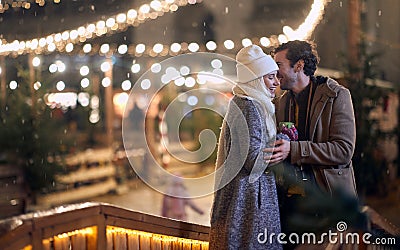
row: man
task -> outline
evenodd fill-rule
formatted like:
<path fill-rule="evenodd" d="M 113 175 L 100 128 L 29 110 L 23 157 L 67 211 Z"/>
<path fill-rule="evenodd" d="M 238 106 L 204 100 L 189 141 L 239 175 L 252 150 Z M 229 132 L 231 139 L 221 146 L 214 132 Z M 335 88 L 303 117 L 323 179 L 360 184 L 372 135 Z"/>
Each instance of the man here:
<path fill-rule="evenodd" d="M 282 90 L 287 90 L 275 101 L 277 122 L 293 122 L 298 130 L 298 141 L 277 140 L 274 148 L 263 149 L 266 152 L 273 153 L 269 160 L 270 155 L 265 158 L 271 164 L 280 162 L 286 159 L 285 163 L 290 163 L 288 169 L 293 172 L 290 186 L 280 187 L 280 195 L 282 231 L 287 232 L 292 230 L 289 224 L 290 218 L 299 206 L 299 202 L 307 200 L 316 190 L 334 194 L 341 188 L 348 194 L 356 196 L 353 170 L 351 161 L 355 145 L 355 121 L 351 97 L 349 90 L 338 84 L 334 79 L 318 76 L 314 76 L 319 60 L 314 44 L 304 41 L 290 41 L 275 49 L 274 57 L 279 67 L 280 86 Z M 313 212 L 318 217 L 324 216 L 317 210 Z"/>

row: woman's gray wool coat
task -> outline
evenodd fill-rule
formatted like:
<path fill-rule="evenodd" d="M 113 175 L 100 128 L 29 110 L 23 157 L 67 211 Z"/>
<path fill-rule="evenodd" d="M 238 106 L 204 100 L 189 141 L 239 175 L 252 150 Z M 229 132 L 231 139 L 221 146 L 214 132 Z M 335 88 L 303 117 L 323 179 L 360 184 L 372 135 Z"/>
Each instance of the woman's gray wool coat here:
<path fill-rule="evenodd" d="M 267 138 L 275 137 L 275 135 L 269 135 L 266 130 L 265 119 L 270 119 L 274 116 L 267 117 L 257 102 L 244 97 L 234 96 L 231 101 L 221 129 L 219 151 L 222 151 L 223 159 L 217 159 L 217 168 L 215 189 L 218 189 L 215 194 L 211 217 L 211 225 L 209 249 L 283 249 L 277 241 L 277 236 L 280 232 L 280 221 L 276 187 L 274 175 L 269 171 L 263 159 L 262 149 L 268 146 Z M 240 126 L 240 118 L 245 118 L 246 127 Z M 274 232 L 273 242 L 269 242 L 269 237 Z"/>

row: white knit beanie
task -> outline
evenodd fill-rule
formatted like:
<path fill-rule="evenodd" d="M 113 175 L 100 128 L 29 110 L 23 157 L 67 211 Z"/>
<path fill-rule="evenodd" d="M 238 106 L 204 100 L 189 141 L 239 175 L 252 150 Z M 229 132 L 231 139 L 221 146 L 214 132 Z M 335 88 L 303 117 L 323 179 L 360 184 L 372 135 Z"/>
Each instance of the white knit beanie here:
<path fill-rule="evenodd" d="M 236 64 L 237 70 L 237 81 L 240 83 L 245 83 L 263 76 L 279 69 L 277 65 L 271 56 L 264 53 L 262 49 L 256 45 L 251 45 L 241 49 L 236 56 L 237 66 Z"/>

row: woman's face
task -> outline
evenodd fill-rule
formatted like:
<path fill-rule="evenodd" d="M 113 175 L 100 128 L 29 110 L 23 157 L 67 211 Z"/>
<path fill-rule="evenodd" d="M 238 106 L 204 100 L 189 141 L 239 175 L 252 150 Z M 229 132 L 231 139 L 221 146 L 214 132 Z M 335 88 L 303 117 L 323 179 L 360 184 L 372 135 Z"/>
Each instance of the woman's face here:
<path fill-rule="evenodd" d="M 263 80 L 266 87 L 271 94 L 273 98 L 274 96 L 275 98 L 275 93 L 276 89 L 279 85 L 280 83 L 277 77 L 277 75 L 278 71 L 274 71 L 268 74 L 263 76 Z"/>

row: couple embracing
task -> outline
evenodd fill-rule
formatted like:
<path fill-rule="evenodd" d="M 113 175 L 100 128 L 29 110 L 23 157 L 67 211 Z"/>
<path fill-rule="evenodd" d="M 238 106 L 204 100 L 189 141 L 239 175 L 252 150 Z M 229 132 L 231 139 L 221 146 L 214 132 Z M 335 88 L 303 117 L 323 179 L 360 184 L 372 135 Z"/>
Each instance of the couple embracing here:
<path fill-rule="evenodd" d="M 301 202 L 305 202 L 312 197 L 316 190 L 328 196 L 333 195 L 340 189 L 352 196 L 356 196 L 354 177 L 351 161 L 355 144 L 355 121 L 350 92 L 331 78 L 318 76 L 314 76 L 319 60 L 314 44 L 306 41 L 290 41 L 274 49 L 274 58 L 264 53 L 258 45 L 252 45 L 241 49 L 236 56 L 238 82 L 233 89 L 234 96 L 231 100 L 222 125 L 218 149 L 217 164 L 216 191 L 212 208 L 210 240 L 210 249 L 274 249 L 291 248 L 296 246 L 282 244 L 282 239 L 277 237 L 300 231 L 291 224 L 296 214 L 296 210 Z M 323 219 L 327 215 L 317 209 L 310 211 L 316 218 Z M 276 97 L 278 87 L 285 92 Z M 287 124 L 283 131 L 279 124 Z"/>

